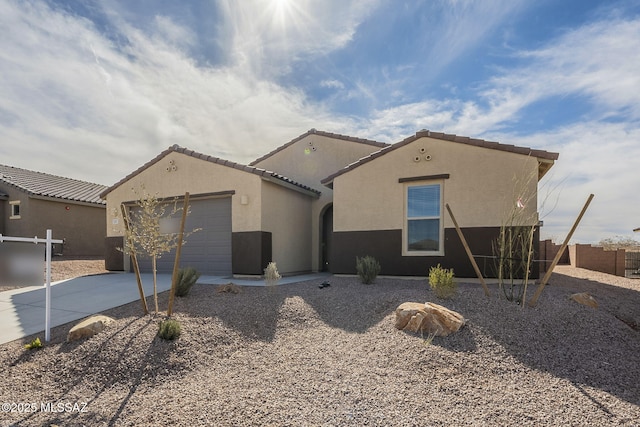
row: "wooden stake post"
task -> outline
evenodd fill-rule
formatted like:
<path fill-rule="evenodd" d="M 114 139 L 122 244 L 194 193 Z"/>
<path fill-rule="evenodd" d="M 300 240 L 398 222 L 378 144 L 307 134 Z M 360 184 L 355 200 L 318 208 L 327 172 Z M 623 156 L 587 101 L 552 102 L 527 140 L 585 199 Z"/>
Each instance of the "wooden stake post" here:
<path fill-rule="evenodd" d="M 460 240 L 461 240 L 468 257 L 475 271 L 477 276 L 480 280 L 484 290 L 486 296 L 490 295 L 488 287 L 483 277 L 477 264 L 462 232 L 455 218 L 449 205 L 446 203 L 446 208 L 453 222 Z"/>
<path fill-rule="evenodd" d="M 147 315 L 148 313 L 148 309 L 140 275 L 139 265 L 137 259 L 136 255 L 133 250 L 130 254 L 132 260 L 134 272 L 136 277 L 137 283 L 144 314 Z M 130 232 L 130 225 L 128 213 L 123 203 L 121 206 L 121 211 L 122 213 L 124 226 L 127 234 Z"/>
<path fill-rule="evenodd" d="M 178 240 L 177 245 L 173 271 L 172 276 L 172 283 L 169 296 L 167 315 L 170 316 L 172 315 L 173 305 L 175 296 L 175 292 L 177 285 L 177 277 L 179 268 L 181 252 L 184 234 L 184 230 L 189 204 L 189 194 L 187 191 L 185 194 L 183 208 Z"/>
<path fill-rule="evenodd" d="M 593 194 L 590 194 L 582 210 L 573 225 L 570 231 L 564 241 L 560 249 L 554 258 L 550 266 L 547 270 L 532 299 L 528 304 L 532 307 L 536 305 L 537 301 L 540 296 L 554 269 L 567 246 L 575 231 L 578 225 L 586 211 L 594 196 Z"/>

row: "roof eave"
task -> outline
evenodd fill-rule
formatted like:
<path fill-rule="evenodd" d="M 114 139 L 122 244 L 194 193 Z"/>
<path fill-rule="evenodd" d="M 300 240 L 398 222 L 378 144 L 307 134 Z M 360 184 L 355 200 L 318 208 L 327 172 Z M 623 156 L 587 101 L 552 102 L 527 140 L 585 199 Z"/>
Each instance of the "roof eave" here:
<path fill-rule="evenodd" d="M 312 198 L 319 199 L 321 195 L 321 192 L 316 190 L 310 189 L 306 189 L 294 184 L 277 177 L 268 174 L 264 174 L 261 178 L 265 181 L 270 182 L 288 189 L 293 190 L 302 194 L 312 197 Z"/>
<path fill-rule="evenodd" d="M 539 180 L 545 175 L 558 158 L 560 154 L 542 150 L 538 150 L 490 141 L 437 132 L 433 132 L 428 130 L 421 130 L 399 142 L 389 145 L 378 150 L 341 169 L 333 174 L 321 180 L 322 184 L 332 189 L 333 180 L 342 174 L 347 173 L 372 160 L 411 143 L 419 139 L 424 137 L 449 141 L 465 144 L 478 147 L 492 149 L 516 154 L 532 156 L 538 159 L 539 164 L 546 165 L 539 168 Z"/>
<path fill-rule="evenodd" d="M 553 160 L 538 158 L 538 181 L 540 181 L 547 173 L 555 163 L 555 161 Z"/>
<path fill-rule="evenodd" d="M 30 195 L 29 198 L 47 201 L 76 205 L 87 206 L 99 208 L 106 208 L 106 201 L 103 200 L 99 202 L 94 202 L 82 201 L 70 199 L 49 196 L 37 195 Z"/>
<path fill-rule="evenodd" d="M 249 166 L 254 166 L 278 153 L 283 150 L 308 136 L 313 135 L 323 136 L 329 138 L 330 138 L 359 143 L 381 148 L 389 145 L 389 144 L 377 141 L 366 139 L 353 137 L 345 135 L 317 130 L 313 128 L 288 142 L 280 146 L 268 153 L 249 163 Z"/>
<path fill-rule="evenodd" d="M 154 158 L 149 161 L 114 184 L 101 193 L 100 192 L 99 197 L 106 200 L 106 196 L 111 192 L 125 183 L 145 170 L 160 161 L 169 154 L 174 151 L 178 151 L 179 146 L 174 145 L 163 151 Z"/>
<path fill-rule="evenodd" d="M 266 180 L 282 186 L 316 198 L 320 197 L 321 192 L 292 181 L 290 181 L 286 178 L 273 172 L 251 166 L 243 165 L 223 159 L 203 154 L 181 147 L 177 145 L 173 145 L 162 152 L 157 156 L 134 171 L 100 194 L 101 199 L 105 199 L 108 194 L 145 170 L 159 162 L 169 154 L 175 152 L 208 162 L 231 168 L 259 176 Z"/>

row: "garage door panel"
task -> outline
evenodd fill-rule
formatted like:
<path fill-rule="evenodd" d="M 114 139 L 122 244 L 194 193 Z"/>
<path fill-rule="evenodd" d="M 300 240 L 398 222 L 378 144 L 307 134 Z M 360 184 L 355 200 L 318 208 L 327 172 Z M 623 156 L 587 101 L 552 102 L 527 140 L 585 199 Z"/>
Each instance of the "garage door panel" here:
<path fill-rule="evenodd" d="M 188 236 L 182 248 L 180 266 L 185 267 L 190 266 L 195 268 L 203 274 L 218 275 L 230 275 L 232 270 L 231 259 L 231 198 L 218 199 L 194 200 L 190 201 L 191 211 L 185 224 L 185 231 L 196 229 L 200 230 Z M 175 257 L 175 249 L 164 255 L 158 260 L 158 272 L 169 273 L 173 270 L 173 265 Z M 141 270 L 146 271 L 151 271 L 151 261 L 147 259 L 140 259 Z"/>

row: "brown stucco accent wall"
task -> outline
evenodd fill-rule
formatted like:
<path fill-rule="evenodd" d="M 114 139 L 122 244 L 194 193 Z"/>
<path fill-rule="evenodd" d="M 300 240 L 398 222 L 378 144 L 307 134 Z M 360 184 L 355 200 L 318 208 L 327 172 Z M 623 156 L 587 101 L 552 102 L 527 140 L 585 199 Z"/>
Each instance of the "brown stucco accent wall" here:
<path fill-rule="evenodd" d="M 368 255 L 375 257 L 381 264 L 381 275 L 389 275 L 428 276 L 429 268 L 439 263 L 444 268 L 453 268 L 455 276 L 464 278 L 476 277 L 473 267 L 454 228 L 446 228 L 444 232 L 445 256 L 402 256 L 402 230 L 383 230 L 340 232 L 333 232 L 333 251 L 330 264 L 332 274 L 356 274 L 355 266 L 357 257 Z M 499 235 L 500 227 L 475 227 L 462 229 L 463 233 L 474 255 L 492 256 L 492 243 Z M 493 262 L 490 258 L 477 257 L 476 261 L 484 277 L 495 277 Z M 532 267 L 532 278 L 538 278 L 538 269 L 535 263 Z M 534 243 L 535 259 L 538 245 Z M 538 241 L 538 231 L 533 240 Z"/>
<path fill-rule="evenodd" d="M 124 271 L 124 263 L 123 252 L 118 248 L 123 248 L 124 244 L 124 238 L 120 236 L 105 237 L 105 269 L 111 271 Z"/>
<path fill-rule="evenodd" d="M 262 275 L 264 270 L 272 258 L 272 235 L 270 232 L 258 231 L 250 232 L 236 232 L 232 233 L 232 270 L 233 274 L 246 275 Z"/>

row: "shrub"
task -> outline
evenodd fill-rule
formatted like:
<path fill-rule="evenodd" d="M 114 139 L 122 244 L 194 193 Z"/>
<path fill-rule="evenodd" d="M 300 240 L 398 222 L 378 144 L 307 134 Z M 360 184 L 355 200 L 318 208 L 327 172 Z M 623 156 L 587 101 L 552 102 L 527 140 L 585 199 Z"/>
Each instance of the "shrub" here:
<path fill-rule="evenodd" d="M 276 286 L 281 276 L 279 273 L 275 262 L 270 262 L 264 271 L 264 276 L 266 285 L 271 286 Z"/>
<path fill-rule="evenodd" d="M 373 257 L 368 255 L 361 258 L 356 256 L 356 269 L 357 273 L 361 280 L 363 284 L 370 284 L 374 282 L 381 269 L 380 265 L 377 260 Z"/>
<path fill-rule="evenodd" d="M 429 273 L 429 281 L 430 287 L 435 293 L 438 298 L 446 299 L 454 296 L 457 292 L 457 285 L 453 279 L 454 275 L 453 269 L 448 270 L 443 268 L 439 264 L 435 267 L 431 267 Z"/>
<path fill-rule="evenodd" d="M 24 346 L 26 350 L 39 349 L 43 347 L 43 346 L 39 338 L 40 337 L 37 337 L 29 343 Z"/>
<path fill-rule="evenodd" d="M 176 286 L 175 295 L 179 297 L 183 297 L 187 295 L 190 291 L 192 287 L 197 281 L 201 274 L 191 267 L 186 267 L 178 270 L 177 277 L 177 282 Z"/>
<path fill-rule="evenodd" d="M 175 340 L 180 336 L 181 332 L 181 326 L 179 322 L 172 319 L 162 321 L 159 325 L 159 329 L 158 334 L 162 339 L 167 340 Z"/>

